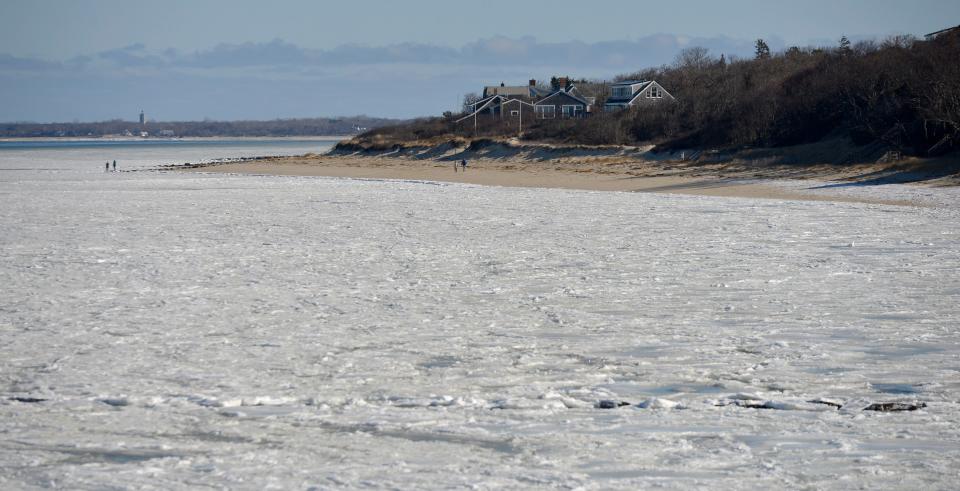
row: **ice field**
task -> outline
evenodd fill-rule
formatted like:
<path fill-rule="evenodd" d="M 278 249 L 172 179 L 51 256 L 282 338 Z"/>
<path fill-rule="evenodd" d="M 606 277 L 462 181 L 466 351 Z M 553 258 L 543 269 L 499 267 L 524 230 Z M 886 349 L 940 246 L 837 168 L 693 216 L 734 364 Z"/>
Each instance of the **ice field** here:
<path fill-rule="evenodd" d="M 152 173 L 45 173 L 6 171 L 0 184 L 0 488 L 357 488 L 500 488 L 955 489 L 960 485 L 960 214 L 956 190 L 924 190 L 938 206 L 916 207 L 510 188 L 390 181 Z M 872 403 L 926 404 L 913 412 L 865 411 Z M 913 192 L 894 185 L 869 192 Z"/>

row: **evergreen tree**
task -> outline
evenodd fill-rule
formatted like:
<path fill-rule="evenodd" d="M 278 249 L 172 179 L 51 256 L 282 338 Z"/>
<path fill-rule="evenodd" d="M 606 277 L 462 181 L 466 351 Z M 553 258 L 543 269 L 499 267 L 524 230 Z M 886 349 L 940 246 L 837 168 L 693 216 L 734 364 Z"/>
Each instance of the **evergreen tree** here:
<path fill-rule="evenodd" d="M 758 39 L 755 44 L 756 48 L 756 59 L 766 59 L 770 57 L 770 49 L 767 43 L 762 39 Z"/>
<path fill-rule="evenodd" d="M 839 44 L 839 51 L 841 55 L 847 55 L 851 53 L 851 43 L 845 35 L 841 37 Z"/>

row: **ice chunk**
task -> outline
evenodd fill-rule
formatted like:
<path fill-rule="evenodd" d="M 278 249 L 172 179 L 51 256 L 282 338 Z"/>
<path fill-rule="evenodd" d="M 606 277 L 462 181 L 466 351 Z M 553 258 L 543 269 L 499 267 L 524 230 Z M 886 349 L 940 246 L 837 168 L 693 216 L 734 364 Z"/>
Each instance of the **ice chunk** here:
<path fill-rule="evenodd" d="M 131 403 L 130 399 L 124 396 L 117 397 L 104 397 L 97 399 L 101 403 L 116 407 L 124 407 L 130 405 Z"/>
<path fill-rule="evenodd" d="M 637 407 L 645 409 L 675 409 L 683 407 L 682 403 L 662 398 L 655 398 L 657 397 L 640 402 Z"/>
<path fill-rule="evenodd" d="M 896 402 L 874 403 L 864 408 L 865 411 L 892 412 L 913 411 L 927 407 L 926 403 L 917 401 L 911 402 Z"/>

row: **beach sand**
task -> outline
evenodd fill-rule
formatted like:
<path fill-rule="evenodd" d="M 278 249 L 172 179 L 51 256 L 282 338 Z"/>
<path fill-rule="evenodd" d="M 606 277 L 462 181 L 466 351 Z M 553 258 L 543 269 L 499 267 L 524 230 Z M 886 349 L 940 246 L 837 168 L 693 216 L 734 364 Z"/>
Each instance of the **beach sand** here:
<path fill-rule="evenodd" d="M 466 171 L 454 171 L 452 162 L 383 157 L 349 156 L 276 157 L 235 162 L 181 166 L 176 169 L 192 172 L 289 176 L 319 176 L 367 179 L 392 179 L 465 183 L 492 186 L 556 188 L 602 191 L 641 192 L 790 200 L 855 202 L 912 206 L 917 203 L 904 200 L 875 199 L 869 197 L 811 193 L 786 188 L 740 172 L 724 174 L 707 167 L 670 172 L 657 165 L 644 166 L 633 163 L 629 167 L 602 165 L 585 160 L 576 163 L 541 162 L 483 159 L 470 161 Z"/>
<path fill-rule="evenodd" d="M 754 170 L 724 166 L 665 166 L 659 163 L 613 162 L 598 158 L 560 159 L 549 161 L 486 159 L 470 160 L 466 172 L 454 169 L 453 162 L 390 157 L 309 155 L 293 157 L 273 157 L 234 162 L 177 166 L 170 167 L 182 171 L 240 174 L 288 176 L 320 176 L 371 179 L 413 180 L 464 183 L 495 186 L 556 188 L 606 191 L 664 193 L 712 196 L 789 200 L 851 202 L 912 206 L 919 204 L 909 200 L 895 200 L 847 194 L 816 193 L 778 185 L 774 180 L 798 177 L 781 173 L 758 173 Z M 848 169 L 843 172 L 820 169 L 810 171 L 823 181 L 848 178 L 855 173 L 863 173 L 865 169 Z"/>

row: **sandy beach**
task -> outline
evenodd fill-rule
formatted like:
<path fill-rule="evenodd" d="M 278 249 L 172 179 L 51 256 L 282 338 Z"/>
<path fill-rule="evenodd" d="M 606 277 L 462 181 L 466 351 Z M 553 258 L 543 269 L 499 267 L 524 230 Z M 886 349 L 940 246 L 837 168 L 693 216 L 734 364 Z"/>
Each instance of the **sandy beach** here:
<path fill-rule="evenodd" d="M 307 156 L 263 158 L 234 162 L 170 166 L 178 170 L 232 174 L 295 176 L 319 176 L 370 179 L 412 180 L 464 183 L 493 186 L 550 188 L 607 191 L 661 193 L 788 200 L 851 202 L 898 205 L 918 205 L 913 201 L 837 193 L 814 192 L 803 190 L 804 186 L 782 186 L 779 182 L 788 179 L 808 181 L 811 188 L 826 182 L 847 180 L 877 172 L 876 168 L 853 166 L 843 169 L 806 167 L 801 170 L 776 168 L 762 169 L 728 165 L 679 165 L 675 163 L 647 162 L 601 157 L 566 158 L 536 161 L 520 159 L 496 159 L 484 158 L 470 160 L 466 172 L 454 168 L 453 161 L 378 156 L 306 155 Z M 940 180 L 935 185 L 951 184 Z"/>

